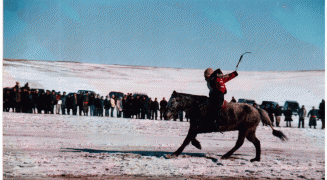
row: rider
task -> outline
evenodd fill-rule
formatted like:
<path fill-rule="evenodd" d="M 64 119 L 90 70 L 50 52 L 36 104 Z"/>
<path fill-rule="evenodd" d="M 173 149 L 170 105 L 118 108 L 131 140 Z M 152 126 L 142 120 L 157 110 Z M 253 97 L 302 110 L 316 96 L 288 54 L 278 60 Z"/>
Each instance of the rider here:
<path fill-rule="evenodd" d="M 220 115 L 221 117 L 220 110 L 222 105 L 224 101 L 224 96 L 227 92 L 226 88 L 225 83 L 239 75 L 236 71 L 226 75 L 223 75 L 222 71 L 219 69 L 215 70 L 214 72 L 212 68 L 208 68 L 204 71 L 204 75 L 206 82 L 207 80 L 207 85 L 210 91 L 209 94 L 209 105 L 208 109 L 210 122 L 214 121 L 216 120 L 219 124 L 220 120 Z"/>

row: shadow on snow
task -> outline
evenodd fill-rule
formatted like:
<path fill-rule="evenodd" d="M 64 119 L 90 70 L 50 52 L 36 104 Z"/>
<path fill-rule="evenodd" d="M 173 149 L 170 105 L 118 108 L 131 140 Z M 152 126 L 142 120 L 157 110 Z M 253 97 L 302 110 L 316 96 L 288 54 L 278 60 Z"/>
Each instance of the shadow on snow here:
<path fill-rule="evenodd" d="M 159 158 L 163 157 L 166 159 L 171 159 L 166 156 L 172 153 L 171 152 L 159 151 L 119 151 L 101 150 L 91 149 L 83 148 L 85 149 L 71 148 L 65 148 L 60 152 L 77 152 L 96 153 L 100 153 L 117 154 L 121 153 L 122 154 L 128 154 L 126 153 L 137 154 L 142 156 L 155 157 Z M 181 157 L 183 158 L 190 157 L 201 157 L 212 160 L 212 162 L 217 163 L 218 161 L 218 159 L 214 157 L 210 157 L 203 153 L 181 153 Z M 239 156 L 245 156 L 242 154 L 233 154 L 237 156 L 231 159 L 238 159 L 247 160 L 240 157 Z M 220 155 L 214 155 L 217 156 L 222 156 Z M 220 163 L 217 164 L 220 165 Z"/>

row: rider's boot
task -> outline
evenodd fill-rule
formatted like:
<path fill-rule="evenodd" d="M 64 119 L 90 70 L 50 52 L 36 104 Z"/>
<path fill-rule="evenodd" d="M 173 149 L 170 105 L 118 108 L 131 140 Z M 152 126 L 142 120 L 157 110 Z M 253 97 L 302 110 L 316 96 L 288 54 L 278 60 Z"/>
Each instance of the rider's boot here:
<path fill-rule="evenodd" d="M 210 109 L 210 124 L 209 122 L 210 129 L 212 129 L 214 131 L 219 131 L 219 127 L 221 123 L 220 122 L 220 118 L 221 114 L 220 112 L 220 108 L 216 106 L 212 106 Z"/>

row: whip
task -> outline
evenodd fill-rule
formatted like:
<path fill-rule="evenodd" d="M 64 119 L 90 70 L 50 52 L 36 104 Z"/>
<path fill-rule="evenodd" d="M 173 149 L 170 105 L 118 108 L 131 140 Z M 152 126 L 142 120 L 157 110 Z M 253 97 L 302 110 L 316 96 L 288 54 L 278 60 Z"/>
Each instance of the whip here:
<path fill-rule="evenodd" d="M 247 52 L 243 53 L 240 57 L 240 58 L 236 67 L 236 68 L 235 72 L 238 68 L 238 66 L 242 59 L 244 54 L 250 53 L 252 52 Z"/>

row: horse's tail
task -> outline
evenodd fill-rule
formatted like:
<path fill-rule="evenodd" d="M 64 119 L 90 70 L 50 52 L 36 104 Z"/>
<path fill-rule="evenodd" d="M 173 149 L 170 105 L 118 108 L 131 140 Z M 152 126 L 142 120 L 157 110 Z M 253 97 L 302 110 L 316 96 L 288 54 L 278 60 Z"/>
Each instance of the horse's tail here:
<path fill-rule="evenodd" d="M 257 108 L 258 112 L 259 111 L 262 122 L 270 126 L 273 131 L 272 134 L 277 137 L 281 139 L 283 141 L 288 140 L 288 138 L 280 131 L 274 129 L 271 122 L 269 117 L 266 111 L 262 109 Z"/>

